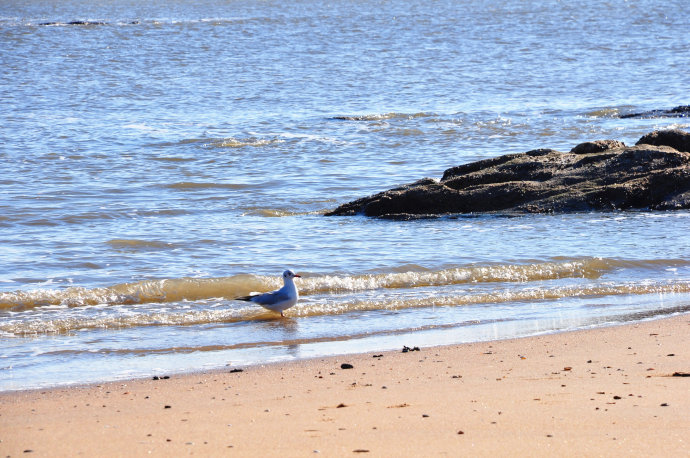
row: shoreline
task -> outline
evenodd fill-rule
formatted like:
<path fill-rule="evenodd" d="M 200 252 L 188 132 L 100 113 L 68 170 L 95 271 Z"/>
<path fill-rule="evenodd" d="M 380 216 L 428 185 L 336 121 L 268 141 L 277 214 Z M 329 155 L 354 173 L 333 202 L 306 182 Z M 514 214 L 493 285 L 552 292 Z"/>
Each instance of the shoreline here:
<path fill-rule="evenodd" d="M 668 314 L 644 318 L 632 321 L 611 321 L 586 325 L 567 329 L 549 329 L 521 335 L 495 335 L 489 339 L 480 332 L 478 340 L 455 342 L 436 343 L 428 345 L 421 339 L 409 336 L 416 334 L 403 333 L 395 336 L 401 344 L 392 349 L 389 344 L 382 349 L 378 348 L 372 349 L 372 345 L 361 346 L 356 350 L 351 349 L 342 353 L 329 352 L 324 354 L 317 354 L 292 358 L 278 358 L 263 362 L 254 360 L 230 361 L 223 366 L 199 367 L 178 370 L 180 371 L 156 369 L 146 373 L 140 373 L 88 381 L 73 381 L 60 384 L 43 386 L 36 385 L 25 388 L 14 388 L 0 389 L 0 395 L 16 393 L 28 393 L 38 391 L 49 391 L 65 389 L 86 388 L 107 384 L 125 383 L 149 380 L 153 377 L 163 378 L 180 377 L 228 372 L 234 369 L 248 369 L 258 367 L 268 367 L 277 365 L 296 364 L 313 360 L 319 360 L 339 358 L 376 353 L 396 353 L 402 348 L 403 344 L 412 342 L 426 349 L 460 346 L 464 345 L 524 339 L 558 334 L 593 330 L 612 327 L 633 325 L 653 321 L 662 320 L 685 314 L 690 314 L 685 306 L 677 311 Z M 348 344 L 349 340 L 335 342 Z"/>
<path fill-rule="evenodd" d="M 403 353 L 396 351 L 344 355 L 248 366 L 237 372 L 225 369 L 178 374 L 156 380 L 152 378 L 0 393 L 0 452 L 9 457 L 27 453 L 37 456 L 115 455 L 228 454 L 243 456 L 303 456 L 311 454 L 389 456 L 432 455 L 514 455 L 535 454 L 600 455 L 689 453 L 690 403 L 690 377 L 672 375 L 690 373 L 690 313 L 670 318 L 503 340 L 424 348 Z"/>

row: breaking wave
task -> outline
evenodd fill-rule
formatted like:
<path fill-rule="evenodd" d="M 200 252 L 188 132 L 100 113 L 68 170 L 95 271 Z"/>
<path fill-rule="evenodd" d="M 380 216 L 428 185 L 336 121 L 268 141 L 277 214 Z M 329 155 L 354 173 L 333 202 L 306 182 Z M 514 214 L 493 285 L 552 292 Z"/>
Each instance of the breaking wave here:
<path fill-rule="evenodd" d="M 427 270 L 418 266 L 403 272 L 395 272 L 349 275 L 311 275 L 305 272 L 299 284 L 300 294 L 306 296 L 321 294 L 339 294 L 378 290 L 394 290 L 469 284 L 495 283 L 499 282 L 518 283 L 537 282 L 567 278 L 583 278 L 593 280 L 615 269 L 658 269 L 664 266 L 690 265 L 690 261 L 669 260 L 630 261 L 624 260 L 596 258 L 577 258 L 521 264 L 503 264 L 469 265 L 438 270 Z M 198 301 L 216 298 L 230 299 L 257 291 L 267 291 L 281 286 L 280 280 L 274 276 L 241 274 L 235 276 L 215 278 L 188 278 L 148 280 L 95 288 L 71 287 L 60 289 L 35 289 L 0 293 L 0 310 L 21 311 L 44 306 L 59 306 L 74 307 L 96 305 L 117 305 L 155 303 L 171 303 L 183 301 Z M 121 247 L 145 242 L 125 240 L 113 240 L 107 243 Z M 147 242 L 146 247 L 168 248 L 164 243 L 162 247 L 156 242 Z"/>

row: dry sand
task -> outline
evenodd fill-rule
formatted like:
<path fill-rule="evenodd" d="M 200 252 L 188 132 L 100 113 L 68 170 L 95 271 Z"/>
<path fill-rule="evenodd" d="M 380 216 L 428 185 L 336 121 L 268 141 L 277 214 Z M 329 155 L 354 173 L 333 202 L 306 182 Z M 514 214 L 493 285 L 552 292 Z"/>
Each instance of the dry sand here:
<path fill-rule="evenodd" d="M 690 456 L 690 378 L 681 375 L 690 372 L 690 314 L 639 324 L 519 339 L 397 352 L 354 355 L 246 368 L 241 372 L 224 371 L 69 388 L 0 394 L 0 456 L 173 456 L 184 455 L 219 456 L 490 456 Z M 341 369 L 342 363 L 352 364 L 353 368 Z"/>

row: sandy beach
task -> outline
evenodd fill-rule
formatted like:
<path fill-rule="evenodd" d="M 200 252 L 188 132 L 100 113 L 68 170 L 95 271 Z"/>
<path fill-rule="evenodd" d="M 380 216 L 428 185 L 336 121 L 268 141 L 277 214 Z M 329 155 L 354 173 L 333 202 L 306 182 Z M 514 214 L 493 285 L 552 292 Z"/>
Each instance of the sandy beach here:
<path fill-rule="evenodd" d="M 181 455 L 294 456 L 466 456 L 639 456 L 690 455 L 690 376 L 690 314 L 673 318 L 628 325 L 502 341 L 417 349 L 414 342 L 400 342 L 411 350 L 345 356 L 220 371 L 96 385 L 0 394 L 0 453 L 4 456 L 171 456 Z"/>

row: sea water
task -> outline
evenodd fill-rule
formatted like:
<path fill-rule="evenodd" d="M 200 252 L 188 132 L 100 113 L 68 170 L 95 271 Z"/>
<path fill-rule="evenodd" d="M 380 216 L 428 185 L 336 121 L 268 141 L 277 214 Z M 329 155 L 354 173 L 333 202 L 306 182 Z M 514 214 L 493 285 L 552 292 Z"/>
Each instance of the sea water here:
<path fill-rule="evenodd" d="M 685 1 L 415 1 L 255 1 L 29 1 L 0 1 L 0 391 L 148 376 L 348 353 L 497 339 L 642 320 L 690 310 L 690 212 L 619 212 L 560 215 L 460 215 L 411 222 L 322 215 L 344 202 L 425 177 L 439 178 L 447 168 L 476 160 L 538 148 L 568 150 L 584 140 L 615 139 L 630 144 L 653 129 L 690 127 L 688 119 L 620 119 L 622 114 L 687 104 L 690 84 L 690 16 Z M 299 272 L 300 303 L 282 318 L 234 297 L 278 288 L 285 268 Z"/>

